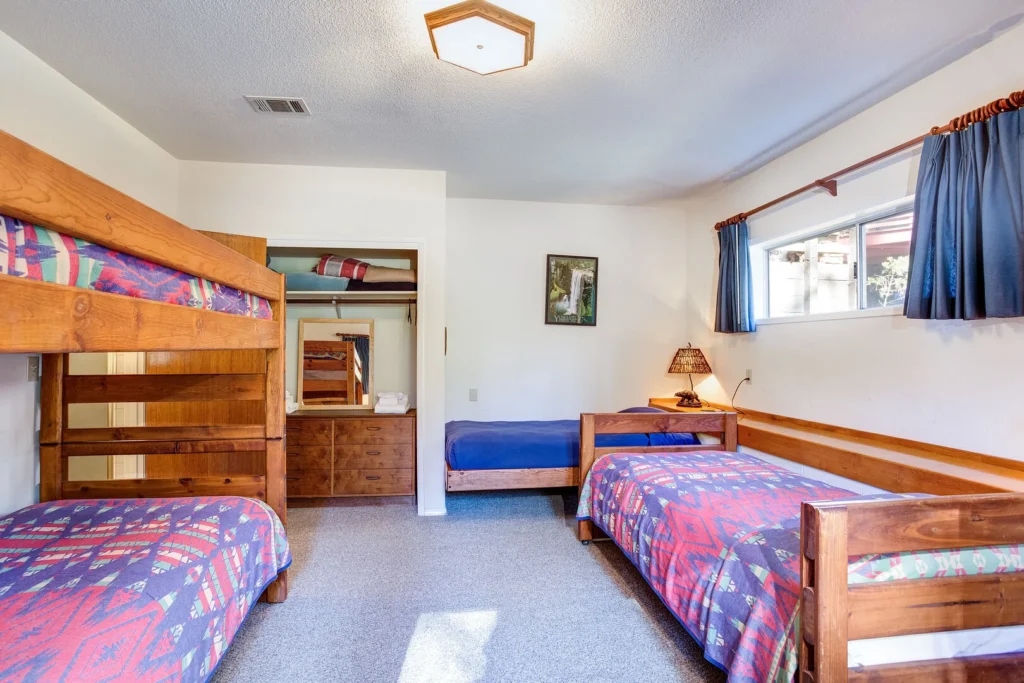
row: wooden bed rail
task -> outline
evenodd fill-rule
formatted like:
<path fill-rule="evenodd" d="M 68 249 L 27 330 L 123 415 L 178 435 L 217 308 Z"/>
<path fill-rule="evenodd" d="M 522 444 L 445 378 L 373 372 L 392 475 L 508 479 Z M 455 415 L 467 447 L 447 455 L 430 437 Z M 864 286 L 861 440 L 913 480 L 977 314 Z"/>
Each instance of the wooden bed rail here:
<path fill-rule="evenodd" d="M 587 475 L 598 458 L 617 452 L 650 452 L 737 451 L 737 414 L 730 412 L 709 412 L 705 413 L 586 413 L 581 415 L 580 461 L 579 466 L 579 488 L 581 495 Z M 647 434 L 652 433 L 701 433 L 720 436 L 721 444 L 636 447 L 596 447 L 596 436 L 602 434 Z M 578 521 L 577 536 L 580 541 L 588 542 L 602 534 L 591 521 Z"/>
<path fill-rule="evenodd" d="M 848 645 L 850 640 L 1024 624 L 1024 572 L 934 578 L 848 585 L 848 558 L 863 555 L 1024 544 L 1024 494 L 986 494 L 889 501 L 803 503 L 801 525 L 801 585 L 802 589 L 800 667 L 802 680 L 811 683 L 862 682 L 989 681 L 1015 680 L 1024 666 L 1024 653 L 848 668 Z"/>
<path fill-rule="evenodd" d="M 284 342 L 276 320 L 267 320 L 200 309 L 0 274 L 0 353 L 44 353 L 146 351 L 185 351 L 216 349 L 256 349 L 277 348 Z"/>
<path fill-rule="evenodd" d="M 174 269 L 275 301 L 283 298 L 277 274 L 237 252 L 195 231 L 5 132 L 0 131 L 0 213 L 39 225 Z"/>

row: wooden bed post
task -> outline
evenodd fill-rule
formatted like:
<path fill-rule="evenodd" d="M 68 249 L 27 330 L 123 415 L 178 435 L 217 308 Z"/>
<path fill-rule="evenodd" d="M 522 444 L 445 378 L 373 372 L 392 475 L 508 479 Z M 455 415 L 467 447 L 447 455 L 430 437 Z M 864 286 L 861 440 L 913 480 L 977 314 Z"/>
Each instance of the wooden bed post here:
<path fill-rule="evenodd" d="M 595 456 L 595 421 L 594 414 L 582 414 L 580 422 L 581 427 L 578 492 L 581 498 L 586 476 L 593 464 Z M 580 541 L 587 544 L 594 539 L 594 526 L 592 521 L 582 519 L 578 524 L 577 534 Z"/>
<path fill-rule="evenodd" d="M 803 547 L 801 561 L 804 586 L 802 590 L 800 668 L 805 680 L 812 680 L 816 683 L 835 683 L 848 681 L 848 633 L 849 621 L 847 508 L 842 506 L 817 508 L 804 502 L 801 516 Z"/>
<path fill-rule="evenodd" d="M 738 449 L 738 418 L 736 412 L 730 412 L 725 414 L 725 423 L 724 428 L 723 443 L 727 452 L 736 452 Z"/>
<path fill-rule="evenodd" d="M 279 300 L 271 302 L 274 320 L 280 325 L 280 346 L 266 351 L 266 500 L 278 515 L 283 523 L 287 524 L 286 491 L 285 420 L 285 400 L 284 391 L 285 369 L 285 299 L 284 276 L 281 274 Z M 286 601 L 288 589 L 287 571 L 283 571 L 268 587 L 266 592 L 268 603 L 278 603 Z"/>
<path fill-rule="evenodd" d="M 50 502 L 61 498 L 65 467 L 61 450 L 63 431 L 66 426 L 66 405 L 63 388 L 68 361 L 68 354 L 44 354 L 42 358 L 40 410 L 41 414 L 40 433 L 40 502 Z"/>

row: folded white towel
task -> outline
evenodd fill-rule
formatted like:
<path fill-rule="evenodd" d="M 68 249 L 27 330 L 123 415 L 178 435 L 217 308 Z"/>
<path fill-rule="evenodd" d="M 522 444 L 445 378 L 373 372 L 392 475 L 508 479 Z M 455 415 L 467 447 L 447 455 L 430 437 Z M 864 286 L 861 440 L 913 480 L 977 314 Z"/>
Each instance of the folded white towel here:
<path fill-rule="evenodd" d="M 408 402 L 408 398 L 402 393 L 398 392 L 393 392 L 389 393 L 382 393 L 378 394 L 378 399 L 377 403 L 380 405 L 391 406 L 397 406 Z"/>
<path fill-rule="evenodd" d="M 380 414 L 406 414 L 410 408 L 410 402 L 406 401 L 398 405 L 383 405 L 379 402 L 374 408 L 374 412 Z"/>

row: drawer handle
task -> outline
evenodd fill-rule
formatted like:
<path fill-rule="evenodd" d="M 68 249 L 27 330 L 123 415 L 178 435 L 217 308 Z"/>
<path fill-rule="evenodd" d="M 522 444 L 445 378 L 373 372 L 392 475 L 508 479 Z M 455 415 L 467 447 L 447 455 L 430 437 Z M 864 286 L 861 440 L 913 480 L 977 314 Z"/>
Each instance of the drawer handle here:
<path fill-rule="evenodd" d="M 365 479 L 373 481 L 378 480 L 381 478 L 378 474 L 373 476 L 366 476 Z"/>
<path fill-rule="evenodd" d="M 366 454 L 372 456 L 376 456 L 381 454 L 381 451 L 367 451 Z"/>
<path fill-rule="evenodd" d="M 380 431 L 381 427 L 377 426 L 371 426 L 366 428 L 369 431 Z"/>
<path fill-rule="evenodd" d="M 301 428 L 298 426 L 286 426 L 286 431 L 299 431 Z"/>
<path fill-rule="evenodd" d="M 296 451 L 288 451 L 287 454 L 289 456 L 296 456 L 296 457 L 300 456 L 300 452 Z"/>
<path fill-rule="evenodd" d="M 300 479 L 300 477 L 286 477 L 286 481 L 299 481 Z"/>

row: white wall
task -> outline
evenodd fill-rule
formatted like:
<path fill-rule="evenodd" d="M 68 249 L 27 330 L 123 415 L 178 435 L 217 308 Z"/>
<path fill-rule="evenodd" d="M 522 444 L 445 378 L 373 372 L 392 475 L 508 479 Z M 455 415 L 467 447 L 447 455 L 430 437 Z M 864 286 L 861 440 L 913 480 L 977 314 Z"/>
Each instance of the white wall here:
<path fill-rule="evenodd" d="M 417 373 L 418 457 L 418 502 L 420 514 L 444 513 L 444 406 L 445 384 L 443 347 L 445 316 L 445 176 L 444 172 L 237 164 L 202 162 L 180 162 L 180 219 L 192 228 L 266 237 L 276 246 L 323 246 L 339 248 L 419 248 L 419 283 Z"/>
<path fill-rule="evenodd" d="M 708 398 L 727 400 L 747 368 L 753 371 L 753 383 L 740 389 L 736 404 L 748 408 L 1024 460 L 1020 446 L 1024 424 L 1018 417 L 1024 410 L 1024 365 L 1019 360 L 1024 343 L 1024 324 L 1021 320 L 965 322 L 910 321 L 900 317 L 874 317 L 763 326 L 753 335 L 721 335 L 713 333 L 717 253 L 714 223 L 918 135 L 965 112 L 1020 88 L 1024 80 L 1024 27 L 1018 27 L 971 54 L 746 177 L 688 205 L 690 238 L 688 273 L 694 335 L 710 350 L 709 359 L 716 375 L 701 386 Z M 916 160 L 907 156 L 840 182 L 837 199 L 821 193 L 808 194 L 749 221 L 752 241 L 763 241 L 818 225 L 913 194 Z"/>
<path fill-rule="evenodd" d="M 0 128 L 163 212 L 173 216 L 177 207 L 177 161 L 156 145 L 6 35 L 0 34 Z M 28 362 L 26 356 L 0 356 L 0 516 L 38 500 L 37 427 L 38 384 L 27 382 Z"/>
<path fill-rule="evenodd" d="M 446 419 L 482 420 L 569 419 L 589 411 L 614 411 L 630 406 L 646 404 L 649 397 L 672 395 L 687 379 L 666 374 L 673 352 L 687 341 L 685 286 L 686 232 L 684 214 L 677 209 L 453 199 L 448 201 Z M 544 325 L 546 258 L 548 253 L 599 257 L 597 327 Z M 469 402 L 469 389 L 478 389 L 479 401 Z"/>

